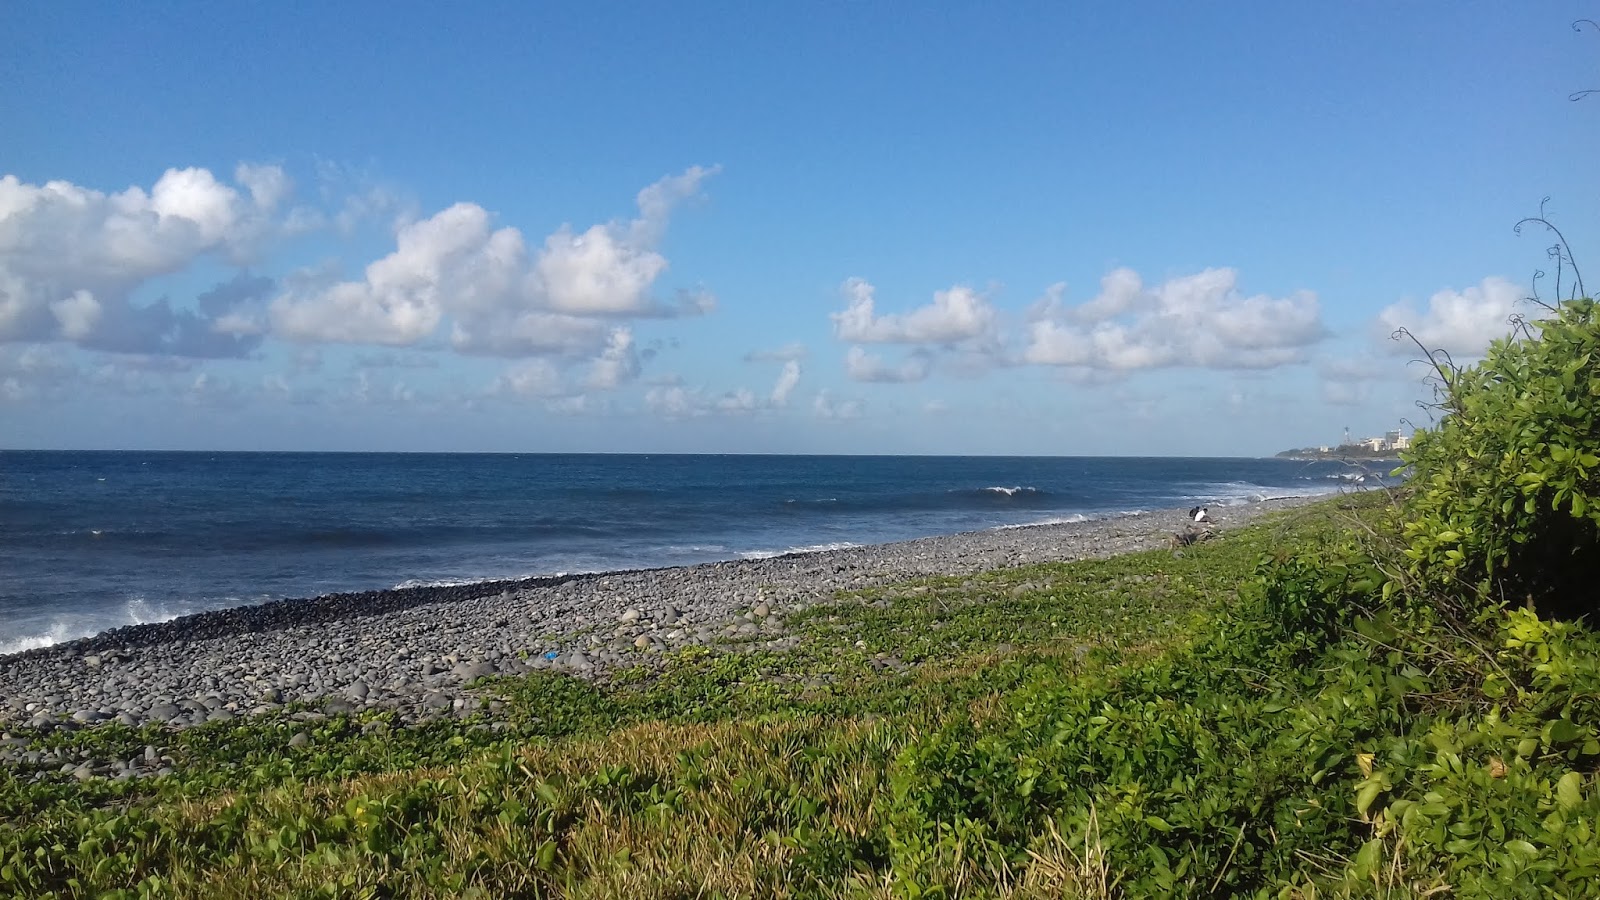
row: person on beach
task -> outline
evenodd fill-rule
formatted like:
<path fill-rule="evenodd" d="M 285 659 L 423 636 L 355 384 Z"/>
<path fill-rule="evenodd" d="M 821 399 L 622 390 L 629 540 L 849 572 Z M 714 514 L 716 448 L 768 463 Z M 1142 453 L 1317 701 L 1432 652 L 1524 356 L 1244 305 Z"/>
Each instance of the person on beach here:
<path fill-rule="evenodd" d="M 1209 524 L 1213 521 L 1209 516 L 1208 507 L 1198 506 L 1191 509 L 1189 513 L 1191 520 L 1197 524 Z"/>

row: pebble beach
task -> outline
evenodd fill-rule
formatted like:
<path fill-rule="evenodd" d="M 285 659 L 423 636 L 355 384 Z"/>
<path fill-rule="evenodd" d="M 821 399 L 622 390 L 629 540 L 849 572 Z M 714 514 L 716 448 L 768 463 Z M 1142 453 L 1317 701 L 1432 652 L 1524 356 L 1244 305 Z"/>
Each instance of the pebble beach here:
<path fill-rule="evenodd" d="M 965 575 L 1032 563 L 1096 558 L 1169 546 L 1172 536 L 1188 526 L 1187 510 L 1165 510 L 1082 522 L 995 529 L 893 543 L 682 567 L 343 594 L 207 612 L 163 623 L 126 627 L 77 641 L 0 657 L 0 726 L 41 731 L 90 727 L 107 722 L 180 728 L 291 708 L 307 718 L 383 708 L 412 723 L 478 710 L 471 684 L 482 677 L 546 670 L 595 680 L 646 657 L 698 645 L 731 651 L 751 647 L 781 650 L 800 639 L 785 629 L 785 616 L 848 591 L 933 575 Z M 1270 511 L 1311 502 L 1316 498 L 1283 498 L 1212 509 L 1214 532 L 1236 528 Z"/>

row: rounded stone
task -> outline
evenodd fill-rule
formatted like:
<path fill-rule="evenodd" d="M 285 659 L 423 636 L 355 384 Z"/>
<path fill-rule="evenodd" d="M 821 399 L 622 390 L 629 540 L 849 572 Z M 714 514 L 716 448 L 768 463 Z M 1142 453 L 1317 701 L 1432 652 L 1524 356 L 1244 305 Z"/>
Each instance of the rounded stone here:
<path fill-rule="evenodd" d="M 496 674 L 496 670 L 492 663 L 480 660 L 472 662 L 461 662 L 451 669 L 451 675 L 469 681 L 479 678 L 492 676 Z"/>

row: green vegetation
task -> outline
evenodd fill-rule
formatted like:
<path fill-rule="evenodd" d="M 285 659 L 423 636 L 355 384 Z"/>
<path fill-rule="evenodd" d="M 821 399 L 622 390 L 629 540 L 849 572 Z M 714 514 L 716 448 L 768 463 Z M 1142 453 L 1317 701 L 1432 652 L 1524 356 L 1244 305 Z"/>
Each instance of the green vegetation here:
<path fill-rule="evenodd" d="M 1482 365 L 1462 371 L 1440 364 L 1447 415 L 1438 429 L 1421 433 L 1407 458 L 1418 474 L 1405 525 L 1411 574 L 1456 596 L 1474 598 L 1466 612 L 1507 601 L 1524 602 L 1567 618 L 1596 611 L 1595 583 L 1600 577 L 1600 325 L 1594 300 L 1580 299 L 1561 304 L 1552 318 L 1530 324 L 1538 338 L 1496 341 Z"/>
<path fill-rule="evenodd" d="M 407 731 L 378 718 L 322 722 L 306 748 L 286 746 L 299 724 L 266 718 L 159 737 L 178 761 L 178 774 L 157 781 L 81 782 L 0 773 L 0 894 L 26 896 L 1253 897 L 1600 897 L 1600 641 L 1585 624 L 1548 615 L 1590 595 L 1573 578 L 1596 554 L 1594 311 L 1581 300 L 1519 342 L 1499 345 L 1481 369 L 1449 374 L 1446 419 L 1408 454 L 1414 485 L 1401 498 L 1374 491 L 1300 509 L 1190 549 L 910 583 L 838 598 L 790 620 L 804 641 L 788 653 L 693 651 L 601 686 L 550 676 L 493 682 L 494 714 Z M 131 756 L 156 736 L 109 728 L 40 739 L 62 751 Z"/>

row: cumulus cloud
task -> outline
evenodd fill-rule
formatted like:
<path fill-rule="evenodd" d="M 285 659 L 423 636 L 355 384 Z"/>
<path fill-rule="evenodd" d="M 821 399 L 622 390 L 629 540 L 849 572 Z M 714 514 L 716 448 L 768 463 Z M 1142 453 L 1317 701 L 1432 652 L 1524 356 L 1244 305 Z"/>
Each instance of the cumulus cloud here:
<path fill-rule="evenodd" d="M 679 383 L 658 384 L 649 388 L 644 395 L 645 408 L 650 412 L 663 418 L 678 420 L 704 417 L 713 415 L 728 416 L 753 414 L 784 405 L 793 387 L 792 383 L 785 386 L 786 370 L 772 396 L 764 400 L 749 388 L 741 387 L 714 396 L 703 389 L 687 387 Z M 799 374 L 796 368 L 793 379 L 798 380 Z"/>
<path fill-rule="evenodd" d="M 681 292 L 673 304 L 657 300 L 652 289 L 669 264 L 656 248 L 675 205 L 696 193 L 715 168 L 695 167 L 645 188 L 636 198 L 640 215 L 632 221 L 597 224 L 581 232 L 564 225 L 531 252 L 518 228 L 493 226 L 491 214 L 478 204 L 463 202 L 397 229 L 395 251 L 367 266 L 363 279 L 329 284 L 308 277 L 272 301 L 273 328 L 285 337 L 300 341 L 412 345 L 434 334 L 446 319 L 452 320 L 450 343 L 459 351 L 515 356 L 554 352 L 587 352 L 611 339 L 603 319 L 704 314 L 714 308 L 715 298 L 703 289 Z"/>
<path fill-rule="evenodd" d="M 1072 316 L 1080 321 L 1097 322 L 1112 319 L 1133 309 L 1143 296 L 1143 286 L 1141 277 L 1132 270 L 1122 266 L 1102 277 L 1100 293 L 1093 299 L 1072 310 Z"/>
<path fill-rule="evenodd" d="M 906 383 L 920 381 L 926 378 L 930 370 L 929 358 L 924 354 L 913 354 L 898 365 L 890 365 L 882 357 L 869 353 L 859 346 L 852 346 L 847 353 L 845 361 L 846 373 L 853 380 L 864 382 Z"/>
<path fill-rule="evenodd" d="M 682 419 L 703 416 L 708 412 L 704 399 L 699 393 L 678 385 L 653 387 L 647 390 L 644 397 L 645 406 L 650 411 L 664 418 L 673 419 Z"/>
<path fill-rule="evenodd" d="M 831 315 L 836 335 L 843 340 L 855 343 L 951 344 L 992 336 L 997 315 L 988 298 L 963 285 L 936 292 L 932 303 L 904 313 L 878 315 L 875 306 L 875 287 L 862 278 L 851 278 L 842 286 L 847 298 L 847 309 Z"/>
<path fill-rule="evenodd" d="M 453 325 L 450 340 L 451 347 L 460 353 L 506 357 L 520 357 L 530 355 L 555 355 L 578 356 L 591 354 L 605 348 L 611 333 L 611 326 L 604 320 L 537 311 L 499 317 L 496 327 L 489 327 L 480 322 L 476 328 L 458 322 Z"/>
<path fill-rule="evenodd" d="M 640 370 L 640 363 L 631 332 L 625 328 L 619 328 L 612 331 L 605 350 L 592 363 L 586 385 L 598 390 L 612 390 L 636 378 Z"/>
<path fill-rule="evenodd" d="M 432 333 L 442 320 L 446 298 L 467 308 L 489 303 L 488 294 L 507 290 L 520 274 L 523 253 L 521 237 L 513 228 L 490 232 L 488 212 L 474 204 L 458 203 L 428 219 L 403 226 L 397 234 L 397 250 L 367 266 L 364 280 L 320 286 L 307 279 L 273 300 L 271 310 L 274 331 L 295 340 L 403 345 L 413 344 Z"/>
<path fill-rule="evenodd" d="M 291 189 L 288 177 L 276 166 L 241 164 L 235 176 L 243 192 L 202 168 L 168 169 L 148 191 L 135 185 L 112 195 L 61 180 L 31 185 L 11 175 L 0 177 L 0 341 L 70 341 L 92 349 L 214 357 L 243 355 L 255 348 L 258 329 L 245 307 L 258 303 L 270 284 L 246 275 L 206 292 L 197 310 L 173 307 L 167 298 L 139 307 L 129 301 L 133 293 L 151 279 L 177 272 L 208 256 L 232 265 L 244 264 L 281 224 L 276 215 Z"/>
<path fill-rule="evenodd" d="M 1099 296 L 1078 307 L 1059 306 L 1030 324 L 1022 359 L 1027 363 L 1119 372 L 1164 368 L 1263 369 L 1305 361 L 1308 349 L 1328 335 L 1315 294 L 1302 291 L 1284 298 L 1242 295 L 1237 288 L 1237 275 L 1232 269 L 1210 269 L 1147 288 L 1132 270 L 1116 270 L 1105 278 Z"/>
<path fill-rule="evenodd" d="M 770 394 L 769 401 L 772 406 L 777 407 L 786 406 L 793 391 L 798 384 L 801 376 L 801 367 L 798 361 L 791 359 L 785 363 Z"/>
<path fill-rule="evenodd" d="M 291 182 L 282 168 L 274 165 L 260 165 L 248 163 L 240 163 L 235 169 L 235 180 L 247 189 L 257 207 L 266 211 L 276 210 L 284 199 L 288 197 L 292 189 Z"/>
<path fill-rule="evenodd" d="M 1512 329 L 1511 319 L 1520 312 L 1517 307 L 1524 293 L 1515 284 L 1503 278 L 1489 277 L 1476 286 L 1461 291 L 1441 290 L 1430 297 L 1424 310 L 1419 311 L 1408 301 L 1386 307 L 1376 318 L 1384 338 L 1403 326 L 1429 349 L 1443 349 L 1459 360 L 1481 357 L 1493 340 L 1508 335 Z M 1416 353 L 1416 347 L 1409 341 L 1394 341 L 1389 348 L 1396 353 Z"/>

